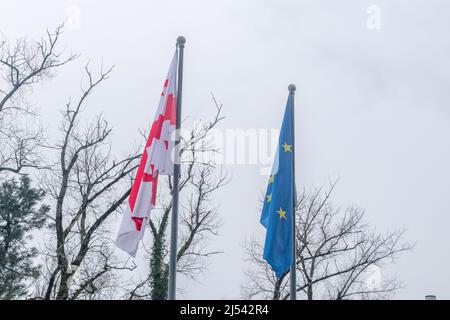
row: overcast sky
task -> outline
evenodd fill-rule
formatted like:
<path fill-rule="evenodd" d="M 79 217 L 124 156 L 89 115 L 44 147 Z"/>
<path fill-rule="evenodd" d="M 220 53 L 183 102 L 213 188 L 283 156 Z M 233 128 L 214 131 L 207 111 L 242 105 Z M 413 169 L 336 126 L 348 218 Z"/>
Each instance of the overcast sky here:
<path fill-rule="evenodd" d="M 417 243 L 414 251 L 406 254 L 390 269 L 406 286 L 395 297 L 422 299 L 425 294 L 435 294 L 440 298 L 450 298 L 450 230 L 450 37 L 449 2 L 445 0 L 409 0 L 369 1 L 361 0 L 193 1 L 48 1 L 0 0 L 0 31 L 11 39 L 24 36 L 38 37 L 48 28 L 52 29 L 70 14 L 80 15 L 64 33 L 63 44 L 66 48 L 83 54 L 78 61 L 61 69 L 58 77 L 36 88 L 33 97 L 50 132 L 58 127 L 60 109 L 69 96 L 78 93 L 83 64 L 91 59 L 91 66 L 116 64 L 113 75 L 90 100 L 90 113 L 103 112 L 114 128 L 114 150 L 125 152 L 139 139 L 138 128 L 147 128 L 154 115 L 162 84 L 174 50 L 176 37 L 183 34 L 186 38 L 183 114 L 195 118 L 206 118 L 214 112 L 210 91 L 224 106 L 225 119 L 221 128 L 279 128 L 290 82 L 297 84 L 296 109 L 297 185 L 319 186 L 331 179 L 341 178 L 334 196 L 334 202 L 342 206 L 355 204 L 365 208 L 367 220 L 379 231 L 406 227 L 406 240 Z M 241 243 L 252 235 L 262 236 L 263 230 L 259 223 L 258 198 L 266 187 L 266 177 L 261 175 L 259 165 L 227 165 L 234 178 L 216 199 L 221 205 L 220 213 L 224 224 L 214 246 L 226 253 L 213 259 L 208 270 L 197 283 L 180 281 L 183 298 L 238 298 L 245 268 Z M 373 10 L 379 10 L 380 22 L 372 24 Z"/>

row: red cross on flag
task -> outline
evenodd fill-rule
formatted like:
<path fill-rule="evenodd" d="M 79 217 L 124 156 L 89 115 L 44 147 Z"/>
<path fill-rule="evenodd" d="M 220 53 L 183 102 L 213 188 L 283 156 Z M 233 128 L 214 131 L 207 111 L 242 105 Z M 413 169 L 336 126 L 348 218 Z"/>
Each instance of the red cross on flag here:
<path fill-rule="evenodd" d="M 174 145 L 173 135 L 176 125 L 176 83 L 178 60 L 177 52 L 175 52 L 163 89 L 159 103 L 155 119 L 151 127 L 149 135 L 136 175 L 129 198 L 127 206 L 123 216 L 116 242 L 117 246 L 134 257 L 136 254 L 139 242 L 142 239 L 151 211 L 155 205 L 158 179 L 158 175 L 173 175 L 173 167 L 172 152 Z"/>

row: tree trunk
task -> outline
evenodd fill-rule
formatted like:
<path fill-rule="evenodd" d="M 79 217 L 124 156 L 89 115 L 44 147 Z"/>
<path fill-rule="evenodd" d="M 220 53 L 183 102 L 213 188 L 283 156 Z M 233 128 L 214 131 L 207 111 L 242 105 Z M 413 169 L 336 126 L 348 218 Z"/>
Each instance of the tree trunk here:
<path fill-rule="evenodd" d="M 152 253 L 150 261 L 150 273 L 151 295 L 151 300 L 167 300 L 168 280 L 168 266 L 164 261 L 165 239 L 164 234 L 160 234 L 154 238 Z"/>
<path fill-rule="evenodd" d="M 66 300 L 68 297 L 69 290 L 68 283 L 68 279 L 70 275 L 66 272 L 62 272 L 61 275 L 60 284 L 59 282 L 58 292 L 56 298 L 58 300 Z"/>
<path fill-rule="evenodd" d="M 308 300 L 313 300 L 313 288 L 311 284 L 309 286 L 308 284 L 307 291 L 307 296 Z"/>
<path fill-rule="evenodd" d="M 279 280 L 283 280 L 281 278 L 277 280 L 275 285 L 274 292 L 272 300 L 279 300 L 280 298 L 281 293 L 280 290 L 281 282 L 283 282 Z"/>

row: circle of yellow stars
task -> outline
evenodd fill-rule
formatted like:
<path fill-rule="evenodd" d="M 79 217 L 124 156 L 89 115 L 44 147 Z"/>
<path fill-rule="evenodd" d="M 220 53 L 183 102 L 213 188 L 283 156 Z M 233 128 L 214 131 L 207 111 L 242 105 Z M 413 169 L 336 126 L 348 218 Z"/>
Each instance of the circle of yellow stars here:
<path fill-rule="evenodd" d="M 284 152 L 292 152 L 292 145 L 291 145 L 286 142 L 282 145 L 282 147 L 284 150 Z M 286 219 L 286 211 L 284 211 L 280 206 L 280 209 L 276 211 L 279 216 L 280 219 Z M 274 183 L 275 175 L 271 175 L 268 182 L 269 184 Z M 266 197 L 268 203 L 271 202 L 272 198 L 272 194 L 267 194 Z"/>

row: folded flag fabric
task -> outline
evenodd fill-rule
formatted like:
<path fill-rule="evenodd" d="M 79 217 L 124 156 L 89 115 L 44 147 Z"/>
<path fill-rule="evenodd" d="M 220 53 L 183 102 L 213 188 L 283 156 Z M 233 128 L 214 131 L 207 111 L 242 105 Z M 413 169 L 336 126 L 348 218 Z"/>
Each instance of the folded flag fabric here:
<path fill-rule="evenodd" d="M 277 151 L 271 174 L 269 179 L 262 212 L 260 222 L 266 229 L 266 234 L 263 257 L 271 266 L 278 278 L 282 276 L 289 268 L 293 260 L 293 232 L 294 214 L 293 210 L 294 198 L 293 155 L 292 110 L 291 96 L 289 96 L 280 133 Z"/>
<path fill-rule="evenodd" d="M 149 219 L 151 210 L 155 207 L 158 179 L 159 175 L 173 175 L 173 156 L 174 142 L 173 135 L 176 125 L 176 99 L 178 56 L 177 52 L 175 52 L 164 84 L 155 119 L 152 125 L 141 159 L 132 187 L 127 206 L 123 215 L 116 242 L 116 245 L 121 249 L 134 257 L 137 251 L 139 243 L 143 236 Z"/>

